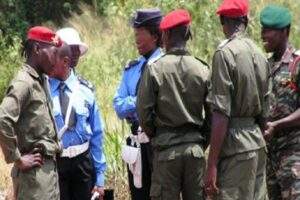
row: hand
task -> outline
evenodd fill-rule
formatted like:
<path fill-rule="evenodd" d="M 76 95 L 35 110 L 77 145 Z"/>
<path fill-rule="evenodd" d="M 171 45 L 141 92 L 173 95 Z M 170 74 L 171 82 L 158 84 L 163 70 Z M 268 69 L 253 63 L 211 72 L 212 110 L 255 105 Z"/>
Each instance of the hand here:
<path fill-rule="evenodd" d="M 104 187 L 98 186 L 94 186 L 93 191 L 92 189 L 92 194 L 96 193 L 95 192 L 99 193 L 99 197 L 98 198 L 99 200 L 103 200 L 104 194 Z"/>
<path fill-rule="evenodd" d="M 275 122 L 268 122 L 266 125 L 266 130 L 264 132 L 264 137 L 266 141 L 268 141 L 274 136 L 276 124 Z"/>
<path fill-rule="evenodd" d="M 214 164 L 213 166 L 209 167 L 208 168 L 205 175 L 204 182 L 204 186 L 205 192 L 208 197 L 212 197 L 215 193 L 219 193 L 219 190 L 217 186 L 216 187 L 217 173 L 217 168 Z"/>
<path fill-rule="evenodd" d="M 26 154 L 22 156 L 21 157 L 21 158 L 15 162 L 16 167 L 20 170 L 23 171 L 27 171 L 35 167 L 41 167 L 44 163 L 42 156 L 40 153 L 28 153 L 30 154 Z"/>

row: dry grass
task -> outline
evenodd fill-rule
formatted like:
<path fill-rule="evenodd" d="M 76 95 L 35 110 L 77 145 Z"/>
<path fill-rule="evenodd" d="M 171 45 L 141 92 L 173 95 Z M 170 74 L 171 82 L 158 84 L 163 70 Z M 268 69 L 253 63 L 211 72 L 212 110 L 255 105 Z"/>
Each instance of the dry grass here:
<path fill-rule="evenodd" d="M 10 171 L 12 166 L 11 164 L 9 165 L 4 161 L 4 157 L 3 156 L 2 151 L 0 151 L 0 192 L 1 192 L 7 196 L 6 200 L 10 200 L 12 195 L 12 183 L 10 175 Z"/>

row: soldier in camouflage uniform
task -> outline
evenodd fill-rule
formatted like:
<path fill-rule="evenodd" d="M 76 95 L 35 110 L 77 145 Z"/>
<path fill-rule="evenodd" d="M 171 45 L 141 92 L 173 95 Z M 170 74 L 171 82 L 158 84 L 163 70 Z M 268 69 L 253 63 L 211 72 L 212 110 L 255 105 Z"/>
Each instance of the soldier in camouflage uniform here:
<path fill-rule="evenodd" d="M 283 200 L 300 199 L 300 131 L 299 127 L 300 123 L 299 97 L 300 91 L 299 68 L 300 52 L 297 52 L 288 42 L 290 29 L 291 15 L 287 8 L 271 5 L 263 9 L 261 13 L 260 20 L 262 26 L 262 30 L 261 34 L 264 45 L 267 52 L 272 52 L 273 56 L 269 60 L 271 67 L 270 77 L 273 84 L 271 96 L 271 106 L 269 118 L 270 122 L 267 123 L 267 129 L 265 132 L 265 138 L 269 141 L 268 146 L 268 154 L 267 181 L 270 199 L 275 200 Z"/>
<path fill-rule="evenodd" d="M 162 32 L 164 45 L 166 49 L 166 54 L 162 56 L 155 61 L 148 63 L 142 78 L 137 100 L 137 106 L 141 126 L 150 137 L 154 149 L 153 170 L 150 196 L 152 200 L 179 200 L 181 195 L 183 200 L 203 200 L 203 185 L 202 180 L 205 167 L 205 162 L 204 151 L 206 146 L 207 132 L 207 117 L 202 116 L 205 106 L 205 99 L 208 92 L 209 76 L 209 71 L 206 63 L 190 55 L 186 48 L 186 43 L 190 36 L 190 31 L 189 26 L 191 19 L 189 13 L 184 10 L 175 10 L 165 16 L 160 25 Z"/>
<path fill-rule="evenodd" d="M 56 166 L 55 157 L 59 150 L 54 118 L 51 111 L 51 102 L 47 85 L 47 80 L 43 74 L 53 75 L 56 59 L 55 55 L 56 47 L 61 45 L 54 32 L 44 27 L 34 27 L 29 30 L 25 47 L 25 51 L 26 63 L 11 82 L 9 86 L 6 94 L 0 106 L 0 143 L 7 163 L 14 163 L 12 171 L 12 175 L 16 198 L 19 200 L 59 200 L 59 195 L 58 178 Z"/>
<path fill-rule="evenodd" d="M 267 60 L 258 47 L 244 34 L 248 21 L 248 2 L 244 0 L 224 0 L 217 12 L 220 16 L 220 20 L 223 27 L 223 31 L 227 39 L 218 46 L 213 58 L 211 83 L 212 87 L 208 96 L 208 101 L 213 113 L 212 118 L 212 126 L 209 157 L 207 171 L 205 177 L 205 188 L 206 194 L 214 199 L 235 200 L 263 200 L 267 199 L 266 181 L 266 152 L 265 143 L 262 132 L 267 114 L 268 105 L 266 99 L 268 96 L 268 76 L 269 70 Z"/>

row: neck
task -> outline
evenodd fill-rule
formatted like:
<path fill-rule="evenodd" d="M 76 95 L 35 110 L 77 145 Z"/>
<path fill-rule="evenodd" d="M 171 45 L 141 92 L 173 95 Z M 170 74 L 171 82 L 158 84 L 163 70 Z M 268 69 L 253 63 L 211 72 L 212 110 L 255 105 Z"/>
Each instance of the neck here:
<path fill-rule="evenodd" d="M 166 49 L 167 52 L 172 49 L 185 49 L 186 47 L 186 42 L 184 41 L 174 41 L 176 42 L 171 42 L 170 45 L 167 46 Z"/>
<path fill-rule="evenodd" d="M 240 24 L 239 26 L 230 27 L 228 33 L 225 34 L 227 39 L 234 37 L 236 34 L 244 32 L 246 28 L 244 24 Z"/>
<path fill-rule="evenodd" d="M 275 61 L 277 61 L 281 60 L 281 59 L 285 52 L 288 46 L 288 42 L 286 41 L 287 42 L 283 42 L 278 49 L 274 52 L 273 57 Z"/>
<path fill-rule="evenodd" d="M 154 48 L 148 52 L 144 55 L 142 56 L 145 57 L 147 59 L 149 59 L 154 52 L 157 48 Z"/>
<path fill-rule="evenodd" d="M 42 74 L 42 73 L 35 60 L 30 57 L 25 61 L 25 63 L 33 68 L 38 74 Z"/>

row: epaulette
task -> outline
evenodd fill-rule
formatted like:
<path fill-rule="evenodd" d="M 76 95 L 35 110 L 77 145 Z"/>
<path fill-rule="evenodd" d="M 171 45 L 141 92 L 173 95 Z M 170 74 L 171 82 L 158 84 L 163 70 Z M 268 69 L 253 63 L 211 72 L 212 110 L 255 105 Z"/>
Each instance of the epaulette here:
<path fill-rule="evenodd" d="M 124 68 L 124 70 L 127 70 L 139 63 L 139 60 L 135 59 L 136 60 L 131 60 L 127 61 L 127 63 Z"/>
<path fill-rule="evenodd" d="M 208 63 L 207 63 L 203 60 L 199 58 L 195 57 L 194 58 L 198 60 L 203 64 L 209 68 L 209 67 Z"/>
<path fill-rule="evenodd" d="M 91 90 L 92 90 L 93 93 L 95 90 L 95 88 L 93 84 L 92 83 L 81 76 L 77 75 L 77 77 L 79 81 L 79 83 L 87 87 Z"/>
<path fill-rule="evenodd" d="M 230 39 L 226 39 L 222 41 L 218 46 L 218 48 L 222 48 L 230 41 L 232 40 Z"/>
<path fill-rule="evenodd" d="M 297 50 L 292 53 L 297 57 L 300 56 L 300 50 Z"/>
<path fill-rule="evenodd" d="M 156 62 L 157 61 L 161 58 L 165 56 L 165 54 L 161 54 L 156 57 L 150 59 L 147 63 L 147 65 L 151 65 L 151 64 Z"/>

